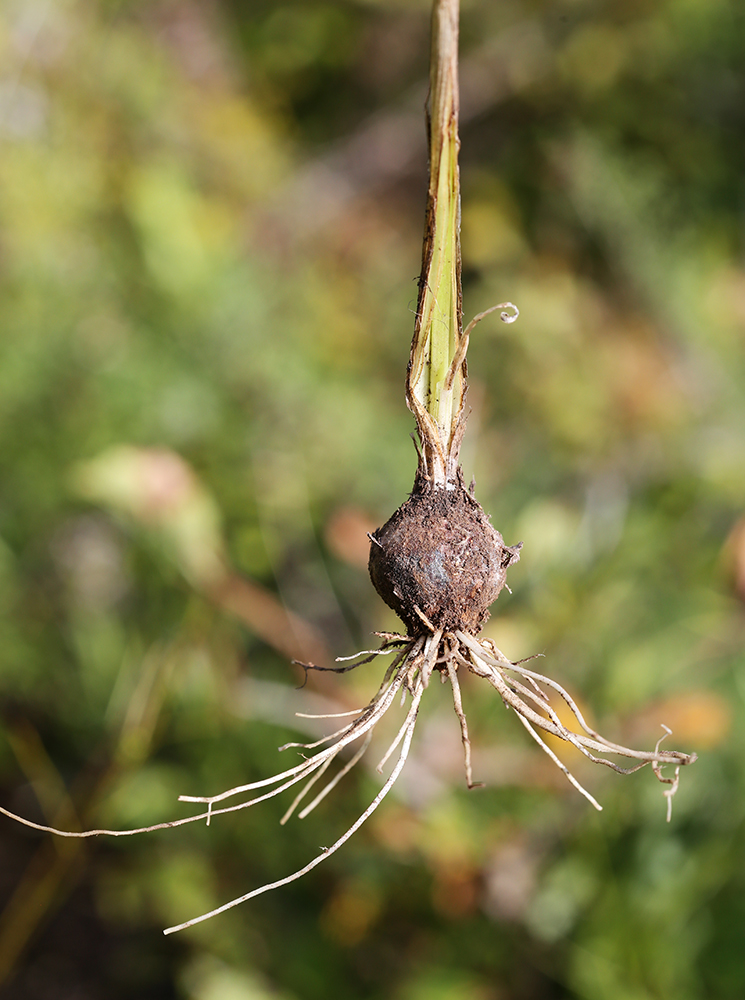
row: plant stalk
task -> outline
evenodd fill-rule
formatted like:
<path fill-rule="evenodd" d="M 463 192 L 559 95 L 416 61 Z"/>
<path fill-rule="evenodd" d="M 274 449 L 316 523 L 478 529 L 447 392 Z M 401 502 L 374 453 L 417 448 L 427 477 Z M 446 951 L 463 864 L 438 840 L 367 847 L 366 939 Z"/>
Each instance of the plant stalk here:
<path fill-rule="evenodd" d="M 427 111 L 429 150 L 429 181 L 417 313 L 407 378 L 407 402 L 415 417 L 422 448 L 419 471 L 433 487 L 444 488 L 456 482 L 460 444 L 464 428 L 464 403 L 467 375 L 464 352 L 460 352 L 455 371 L 451 371 L 463 339 L 461 286 L 459 148 L 458 38 L 459 0 L 433 0 L 430 90 Z"/>

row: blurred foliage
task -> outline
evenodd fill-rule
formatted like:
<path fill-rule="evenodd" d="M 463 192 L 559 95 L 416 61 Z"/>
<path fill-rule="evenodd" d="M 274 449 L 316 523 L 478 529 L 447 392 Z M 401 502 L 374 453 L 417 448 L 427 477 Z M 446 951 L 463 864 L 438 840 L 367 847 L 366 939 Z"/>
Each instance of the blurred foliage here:
<path fill-rule="evenodd" d="M 309 819 L 278 827 L 283 804 L 131 840 L 56 842 L 2 820 L 0 962 L 4 996 L 19 998 L 391 998 L 395 1000 L 738 999 L 745 989 L 744 888 L 745 296 L 742 238 L 745 12 L 737 0 L 464 0 L 462 31 L 463 240 L 466 317 L 508 297 L 522 309 L 518 324 L 481 323 L 471 344 L 472 416 L 463 461 L 505 538 L 526 544 L 488 629 L 510 657 L 545 653 L 547 671 L 567 684 L 608 732 L 652 746 L 666 722 L 678 747 L 702 752 L 682 782 L 669 828 L 651 772 L 623 780 L 566 758 L 606 807 L 595 816 L 485 690 L 471 682 L 464 692 L 486 791 L 465 792 L 456 718 L 434 690 L 400 790 L 337 856 L 304 880 L 168 940 L 159 930 L 301 866 L 353 820 L 379 787 L 374 771 L 351 774 Z M 377 688 L 379 665 L 297 690 L 290 655 L 347 655 L 394 622 L 365 581 L 366 531 L 386 518 L 410 488 L 415 462 L 403 398 L 426 187 L 423 105 L 428 52 L 428 0 L 148 0 L 5 0 L 0 7 L 0 762 L 3 804 L 33 819 L 69 826 L 152 822 L 178 815 L 177 794 L 208 794 L 276 771 L 276 751 L 320 700 L 352 708 Z"/>

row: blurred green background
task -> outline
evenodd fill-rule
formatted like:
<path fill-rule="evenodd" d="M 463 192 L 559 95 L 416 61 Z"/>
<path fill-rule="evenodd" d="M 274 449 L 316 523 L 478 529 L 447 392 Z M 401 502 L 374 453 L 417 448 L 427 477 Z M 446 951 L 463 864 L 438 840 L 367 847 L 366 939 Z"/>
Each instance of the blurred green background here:
<path fill-rule="evenodd" d="M 16 1000 L 391 998 L 395 1000 L 740 1000 L 745 993 L 745 773 L 743 737 L 745 554 L 745 269 L 744 265 L 745 11 L 740 0 L 465 0 L 462 5 L 462 156 L 465 319 L 505 298 L 521 307 L 514 326 L 486 319 L 473 336 L 465 471 L 507 541 L 526 543 L 487 629 L 510 658 L 545 653 L 538 666 L 568 686 L 606 735 L 649 748 L 667 723 L 675 747 L 701 754 L 683 778 L 668 827 L 661 789 L 649 770 L 626 779 L 563 756 L 606 808 L 595 815 L 483 684 L 464 682 L 481 791 L 465 791 L 458 727 L 445 687 L 429 691 L 412 758 L 397 790 L 345 848 L 305 879 L 169 939 L 160 930 L 300 868 L 353 821 L 379 788 L 375 752 L 308 819 L 279 826 L 284 800 L 202 824 L 126 840 L 54 841 L 2 818 L 0 825 L 0 992 Z M 360 706 L 378 686 L 381 663 L 302 682 L 293 655 L 326 661 L 371 645 L 370 631 L 397 626 L 366 580 L 366 534 L 406 498 L 416 463 L 402 391 L 415 303 L 426 180 L 424 125 L 429 19 L 427 0 L 1 0 L 0 30 L 0 802 L 40 823 L 129 826 L 185 815 L 177 794 L 206 795 L 295 764 L 277 745 L 319 732 L 293 713 Z"/>

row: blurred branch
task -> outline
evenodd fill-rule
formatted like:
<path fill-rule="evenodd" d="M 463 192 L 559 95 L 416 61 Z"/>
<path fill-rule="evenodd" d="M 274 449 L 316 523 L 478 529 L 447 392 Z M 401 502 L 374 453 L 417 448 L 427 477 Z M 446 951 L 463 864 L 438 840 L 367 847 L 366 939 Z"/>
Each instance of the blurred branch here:
<path fill-rule="evenodd" d="M 214 498 L 181 455 L 163 448 L 147 449 L 121 444 L 106 450 L 95 458 L 76 466 L 73 475 L 74 490 L 86 499 L 108 509 L 151 538 L 177 566 L 188 582 L 214 604 L 241 619 L 256 636 L 287 658 L 323 662 L 329 659 L 326 644 L 318 631 L 301 617 L 285 608 L 276 596 L 257 582 L 245 579 L 230 567 L 225 550 L 220 511 Z"/>
<path fill-rule="evenodd" d="M 81 870 L 73 872 L 84 851 L 84 843 L 78 840 L 45 840 L 32 856 L 12 896 L 0 915 L 0 985 L 5 982 L 39 926 L 63 900 L 66 894 L 62 892 L 63 883 L 68 879 L 68 889 L 73 887 Z M 21 769 L 32 786 L 44 816 L 51 825 L 80 830 L 78 815 L 61 775 L 48 755 L 37 730 L 27 719 L 20 719 L 7 726 L 6 736 Z"/>
<path fill-rule="evenodd" d="M 258 584 L 234 573 L 227 572 L 221 579 L 209 585 L 205 592 L 206 596 L 219 607 L 237 617 L 246 624 L 251 631 L 288 660 L 309 660 L 322 663 L 329 660 L 329 653 L 321 633 L 301 617 L 285 608 L 273 594 Z"/>
<path fill-rule="evenodd" d="M 167 680 L 182 646 L 178 640 L 164 648 L 156 647 L 144 658 L 146 669 L 130 696 L 114 746 L 96 747 L 68 790 L 61 775 L 48 755 L 37 730 L 28 720 L 22 719 L 8 727 L 7 738 L 19 764 L 33 788 L 49 826 L 76 831 L 91 824 L 108 790 L 121 775 L 140 765 L 147 756 L 168 689 Z M 45 838 L 31 858 L 0 917 L 0 986 L 7 981 L 34 936 L 73 891 L 85 871 L 85 840 L 72 838 Z"/>

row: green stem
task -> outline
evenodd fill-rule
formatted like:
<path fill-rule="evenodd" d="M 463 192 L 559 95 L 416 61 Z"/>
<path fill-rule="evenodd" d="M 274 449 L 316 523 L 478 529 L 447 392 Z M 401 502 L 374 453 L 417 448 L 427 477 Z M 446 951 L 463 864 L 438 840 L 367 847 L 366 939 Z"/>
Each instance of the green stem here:
<path fill-rule="evenodd" d="M 441 487 L 455 481 L 464 420 L 463 403 L 466 386 L 466 371 L 464 355 L 455 372 L 450 372 L 463 338 L 461 297 L 459 148 L 458 125 L 458 34 L 459 0 L 434 0 L 428 121 L 430 161 L 428 195 L 418 307 L 407 382 L 407 401 L 415 416 L 422 445 L 421 471 L 434 486 Z"/>

